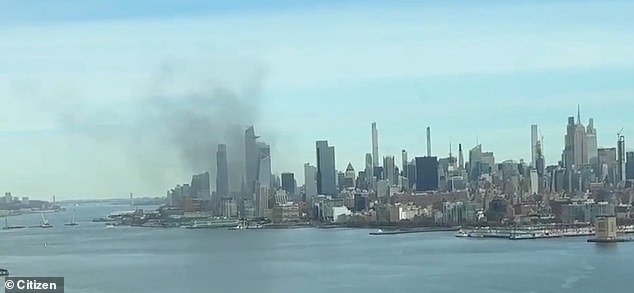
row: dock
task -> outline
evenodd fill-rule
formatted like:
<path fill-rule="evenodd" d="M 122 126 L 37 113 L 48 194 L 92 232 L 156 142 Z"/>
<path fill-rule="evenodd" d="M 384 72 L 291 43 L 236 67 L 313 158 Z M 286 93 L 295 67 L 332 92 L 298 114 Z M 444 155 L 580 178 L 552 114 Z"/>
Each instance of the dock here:
<path fill-rule="evenodd" d="M 629 242 L 633 242 L 634 240 L 634 238 L 622 238 L 606 239 L 594 238 L 590 238 L 592 239 L 588 239 L 587 242 L 596 243 L 610 243 Z"/>
<path fill-rule="evenodd" d="M 456 235 L 457 237 L 478 238 L 499 238 L 513 240 L 544 239 L 549 238 L 576 237 L 581 237 L 596 236 L 595 228 L 591 226 L 583 227 L 543 226 L 526 226 L 524 227 L 488 227 L 474 228 L 470 230 L 462 230 Z M 630 226 L 622 226 L 618 228 L 618 233 L 623 234 L 634 233 L 634 227 Z M 619 241 L 623 243 L 627 241 Z"/>
<path fill-rule="evenodd" d="M 446 232 L 457 231 L 461 228 L 457 227 L 431 227 L 429 228 L 410 229 L 406 230 L 390 230 L 386 231 L 380 230 L 376 232 L 370 232 L 369 235 L 387 235 L 408 234 L 415 233 L 438 232 Z"/>

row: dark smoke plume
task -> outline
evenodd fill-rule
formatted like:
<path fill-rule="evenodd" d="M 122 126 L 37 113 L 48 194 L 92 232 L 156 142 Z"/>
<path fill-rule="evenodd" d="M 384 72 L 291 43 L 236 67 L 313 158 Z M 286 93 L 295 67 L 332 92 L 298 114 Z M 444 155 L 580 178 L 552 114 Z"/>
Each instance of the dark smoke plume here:
<path fill-rule="evenodd" d="M 38 108 L 52 117 L 61 128 L 72 133 L 74 137 L 92 140 L 101 147 L 115 148 L 126 155 L 134 172 L 141 174 L 147 184 L 157 184 L 161 186 L 171 186 L 178 183 L 179 178 L 168 178 L 164 169 L 170 167 L 165 165 L 166 156 L 178 156 L 181 163 L 180 169 L 192 174 L 209 171 L 211 187 L 215 191 L 216 157 L 217 144 L 226 143 L 229 167 L 230 190 L 238 190 L 244 173 L 244 131 L 246 127 L 257 122 L 260 105 L 260 94 L 264 76 L 260 70 L 253 70 L 241 75 L 238 81 L 227 83 L 211 76 L 207 78 L 204 72 L 195 74 L 174 64 L 169 64 L 161 70 L 150 86 L 145 97 L 124 104 L 123 110 L 113 106 L 102 107 L 97 110 L 87 100 L 91 99 L 80 92 L 64 90 L 56 94 L 64 98 L 56 99 L 46 95 L 28 94 L 29 108 Z M 222 68 L 214 68 L 213 72 L 219 72 Z"/>

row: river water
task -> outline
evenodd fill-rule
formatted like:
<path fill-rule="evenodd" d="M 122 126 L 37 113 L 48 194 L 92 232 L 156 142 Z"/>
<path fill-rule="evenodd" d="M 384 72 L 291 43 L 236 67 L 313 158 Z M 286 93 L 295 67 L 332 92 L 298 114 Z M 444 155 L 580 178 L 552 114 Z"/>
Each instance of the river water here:
<path fill-rule="evenodd" d="M 112 211 L 129 209 L 123 206 L 87 205 L 46 216 L 54 227 L 0 231 L 0 267 L 8 268 L 13 276 L 65 276 L 65 292 L 167 292 L 290 292 L 570 292 L 606 292 L 610 291 L 633 292 L 634 286 L 631 277 L 634 273 L 634 243 L 621 243 L 607 246 L 587 243 L 585 238 L 548 239 L 515 241 L 495 239 L 473 239 L 455 238 L 451 232 L 441 232 L 384 236 L 368 236 L 369 229 L 316 229 L 312 228 L 279 230 L 202 230 L 119 227 L 107 230 L 102 223 L 91 223 L 92 218 L 104 216 Z M 39 213 L 8 218 L 10 225 L 38 225 L 40 217 Z M 80 226 L 63 226 L 74 214 Z"/>

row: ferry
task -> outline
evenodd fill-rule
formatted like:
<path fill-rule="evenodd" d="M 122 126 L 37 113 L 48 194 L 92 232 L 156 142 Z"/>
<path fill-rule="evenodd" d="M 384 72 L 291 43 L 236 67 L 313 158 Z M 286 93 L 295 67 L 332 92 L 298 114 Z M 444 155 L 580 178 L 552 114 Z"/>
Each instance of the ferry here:
<path fill-rule="evenodd" d="M 0 276 L 9 276 L 9 271 L 5 269 L 0 269 Z"/>
<path fill-rule="evenodd" d="M 238 221 L 232 220 L 210 220 L 200 221 L 194 220 L 191 225 L 182 226 L 187 229 L 211 229 L 215 228 L 232 227 L 236 227 L 236 224 L 238 224 Z"/>

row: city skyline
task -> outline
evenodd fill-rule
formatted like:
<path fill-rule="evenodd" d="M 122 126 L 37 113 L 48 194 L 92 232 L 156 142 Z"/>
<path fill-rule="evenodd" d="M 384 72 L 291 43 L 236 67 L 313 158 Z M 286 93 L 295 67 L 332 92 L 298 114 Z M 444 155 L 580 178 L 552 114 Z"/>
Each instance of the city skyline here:
<path fill-rule="evenodd" d="M 245 128 L 254 124 L 258 133 L 270 146 L 270 162 L 273 173 L 291 172 L 303 184 L 303 163 L 315 164 L 315 140 L 327 140 L 336 150 L 335 170 L 344 171 L 349 161 L 358 170 L 363 170 L 365 153 L 372 153 L 370 124 L 377 122 L 379 158 L 394 156 L 399 167 L 401 150 L 406 150 L 410 159 L 426 154 L 425 127 L 432 127 L 432 156 L 447 157 L 449 141 L 468 151 L 479 142 L 500 161 L 508 159 L 531 161 L 530 125 L 537 124 L 544 139 L 543 152 L 549 166 L 559 159 L 563 150 L 566 118 L 575 115 L 579 103 L 584 126 L 592 116 L 597 132 L 597 147 L 616 147 L 616 134 L 622 127 L 625 138 L 634 137 L 634 128 L 628 128 L 629 109 L 634 105 L 634 48 L 632 3 L 596 1 L 579 4 L 561 1 L 526 3 L 437 4 L 394 2 L 390 6 L 358 2 L 293 4 L 272 1 L 246 8 L 234 3 L 217 1 L 192 1 L 177 8 L 166 5 L 161 9 L 134 9 L 147 4 L 120 2 L 94 9 L 81 1 L 63 1 L 77 10 L 71 13 L 55 3 L 16 1 L 0 12 L 0 40 L 0 50 L 5 57 L 0 63 L 0 101 L 7 114 L 0 117 L 0 183 L 0 189 L 38 198 L 67 198 L 125 196 L 130 192 L 141 195 L 161 195 L 176 182 L 187 182 L 191 175 L 213 170 L 217 143 L 227 144 L 228 165 L 235 165 L 232 156 L 245 154 L 225 132 L 231 130 L 241 137 Z M 170 111 L 153 114 L 188 102 L 191 96 L 214 96 L 217 89 L 228 91 L 239 103 L 219 104 L 231 117 L 221 116 L 239 128 L 222 126 L 210 141 L 210 149 L 194 157 L 182 157 L 190 148 L 174 144 L 190 138 L 165 134 L 184 129 Z M 146 104 L 157 93 L 175 100 Z M 323 23 L 322 13 L 328 13 L 332 21 Z M 44 178 L 43 184 L 33 184 L 32 178 Z M 210 158 L 206 164 L 197 164 L 206 156 Z M 185 106 L 188 113 L 200 107 Z M 203 132 L 214 127 L 192 128 Z"/>

